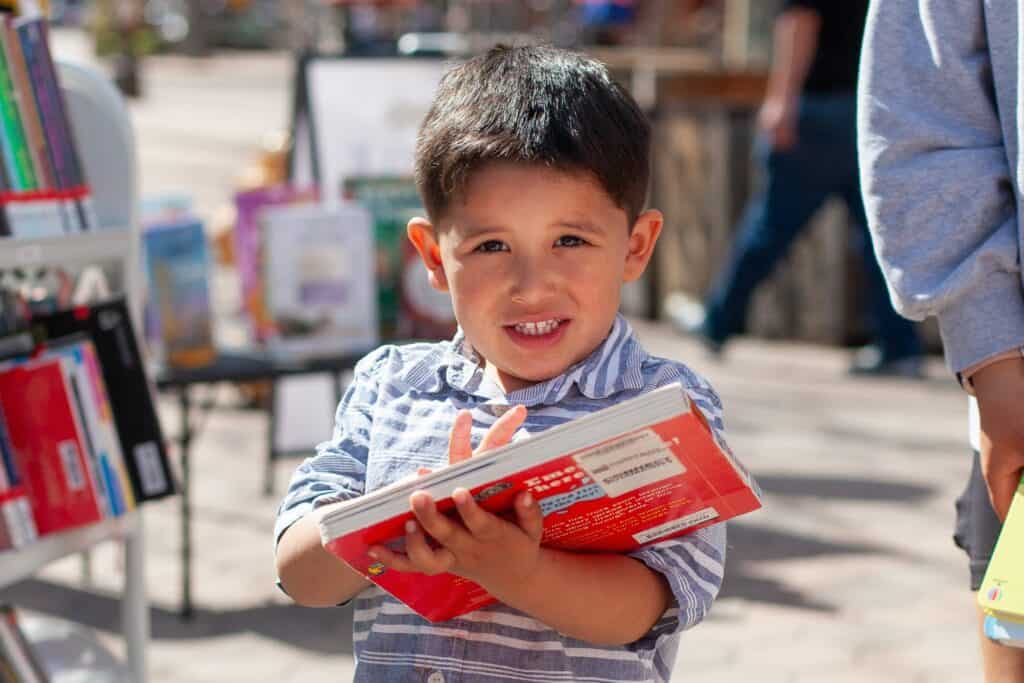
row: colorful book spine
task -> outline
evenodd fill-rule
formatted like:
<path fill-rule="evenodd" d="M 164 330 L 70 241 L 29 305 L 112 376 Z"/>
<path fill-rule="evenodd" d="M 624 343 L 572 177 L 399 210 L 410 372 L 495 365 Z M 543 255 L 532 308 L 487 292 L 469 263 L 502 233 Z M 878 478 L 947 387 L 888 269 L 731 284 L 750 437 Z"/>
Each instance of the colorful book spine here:
<path fill-rule="evenodd" d="M 55 189 L 56 185 L 50 165 L 46 142 L 42 129 L 24 57 L 20 45 L 20 41 L 10 19 L 0 18 L 0 46 L 5 52 L 13 85 L 15 100 L 20 116 L 39 189 Z"/>
<path fill-rule="evenodd" d="M 56 189 L 63 191 L 75 189 L 76 184 L 72 158 L 69 148 L 69 141 L 61 120 L 62 112 L 59 102 L 59 90 L 47 67 L 46 61 L 49 55 L 45 42 L 44 22 L 41 18 L 17 19 L 14 24 L 24 58 L 53 170 Z M 75 203 L 78 208 L 68 212 L 66 202 L 63 219 L 65 232 L 78 232 L 84 229 L 84 214 L 80 206 Z"/>
<path fill-rule="evenodd" d="M 0 48 L 0 128 L 2 128 L 2 140 L 3 152 L 12 189 L 22 191 L 36 189 L 37 182 L 15 97 L 15 91 L 6 52 Z"/>

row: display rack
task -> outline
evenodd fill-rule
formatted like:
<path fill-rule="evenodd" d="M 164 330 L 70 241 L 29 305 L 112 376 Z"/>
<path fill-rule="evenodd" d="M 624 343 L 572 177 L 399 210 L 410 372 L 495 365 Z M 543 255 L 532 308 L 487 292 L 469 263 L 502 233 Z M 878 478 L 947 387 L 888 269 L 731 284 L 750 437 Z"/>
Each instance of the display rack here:
<path fill-rule="evenodd" d="M 60 83 L 85 174 L 91 185 L 94 207 L 100 229 L 88 233 L 39 239 L 0 238 L 0 268 L 105 264 L 119 264 L 122 273 L 121 282 L 136 324 L 141 320 L 142 306 L 139 285 L 139 242 L 137 212 L 138 201 L 136 165 L 132 127 L 122 98 L 110 81 L 91 69 L 61 62 L 58 66 Z M 44 536 L 26 547 L 0 552 L 0 588 L 32 576 L 49 563 L 108 541 L 122 543 L 125 575 L 121 606 L 122 629 L 125 640 L 126 666 L 133 682 L 146 682 L 146 646 L 149 636 L 148 602 L 145 589 L 142 512 L 140 508 L 121 516 L 64 532 Z"/>

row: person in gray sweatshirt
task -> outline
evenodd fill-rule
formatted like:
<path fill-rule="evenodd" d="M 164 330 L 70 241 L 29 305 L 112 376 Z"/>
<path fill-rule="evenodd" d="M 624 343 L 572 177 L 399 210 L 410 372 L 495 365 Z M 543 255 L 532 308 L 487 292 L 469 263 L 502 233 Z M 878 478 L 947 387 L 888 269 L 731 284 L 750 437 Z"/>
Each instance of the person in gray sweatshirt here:
<path fill-rule="evenodd" d="M 1021 267 L 1024 218 L 1018 207 L 1024 192 L 1024 110 L 1018 85 L 1024 82 L 1024 64 L 1021 60 L 1021 4 L 988 0 L 874 0 L 869 14 L 860 68 L 858 122 L 862 188 L 875 249 L 897 311 L 912 319 L 937 318 L 948 365 L 971 396 L 971 441 L 976 454 L 969 483 L 957 505 L 957 542 L 969 553 L 973 590 L 980 583 L 999 530 L 1024 469 L 1024 286 Z M 1024 650 L 999 646 L 982 636 L 986 682 L 1024 682 Z"/>

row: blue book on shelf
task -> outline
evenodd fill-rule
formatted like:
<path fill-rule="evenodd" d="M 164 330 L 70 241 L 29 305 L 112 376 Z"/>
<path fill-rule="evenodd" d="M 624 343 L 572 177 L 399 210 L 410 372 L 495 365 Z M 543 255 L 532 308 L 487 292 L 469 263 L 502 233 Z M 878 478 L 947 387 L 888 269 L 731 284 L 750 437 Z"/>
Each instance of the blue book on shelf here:
<path fill-rule="evenodd" d="M 150 302 L 156 312 L 156 321 L 164 358 L 170 365 L 190 367 L 203 365 L 212 361 L 214 355 L 209 290 L 210 259 L 203 224 L 197 219 L 187 216 L 147 226 L 143 237 Z"/>

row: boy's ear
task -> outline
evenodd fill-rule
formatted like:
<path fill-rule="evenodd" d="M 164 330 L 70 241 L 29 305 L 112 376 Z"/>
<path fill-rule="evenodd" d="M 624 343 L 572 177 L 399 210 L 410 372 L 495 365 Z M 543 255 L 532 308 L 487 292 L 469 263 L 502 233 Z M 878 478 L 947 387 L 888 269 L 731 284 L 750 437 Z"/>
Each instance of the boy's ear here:
<path fill-rule="evenodd" d="M 427 269 L 430 285 L 439 291 L 448 292 L 448 285 L 441 258 L 439 245 L 435 237 L 433 226 L 427 219 L 421 217 L 411 218 L 407 225 L 407 236 L 414 246 Z"/>
<path fill-rule="evenodd" d="M 644 212 L 639 216 L 633 227 L 629 237 L 624 274 L 624 280 L 628 282 L 638 279 L 643 273 L 652 255 L 663 225 L 663 216 L 660 211 L 652 209 Z"/>

